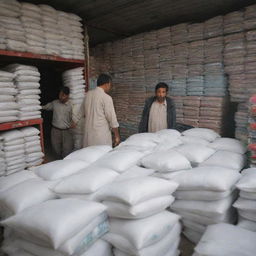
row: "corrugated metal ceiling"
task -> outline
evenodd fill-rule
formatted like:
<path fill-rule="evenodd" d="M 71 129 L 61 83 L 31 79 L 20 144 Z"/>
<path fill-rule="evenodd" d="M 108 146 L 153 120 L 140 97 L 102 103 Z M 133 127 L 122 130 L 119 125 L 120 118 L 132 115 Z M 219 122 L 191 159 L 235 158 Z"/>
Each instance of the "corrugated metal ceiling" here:
<path fill-rule="evenodd" d="M 78 14 L 84 19 L 87 25 L 90 39 L 90 44 L 93 45 L 103 42 L 114 40 L 136 34 L 142 32 L 184 22 L 195 22 L 202 21 L 215 16 L 237 10 L 249 5 L 256 3 L 256 0 L 28 0 L 28 2 L 49 4 L 57 9 Z"/>

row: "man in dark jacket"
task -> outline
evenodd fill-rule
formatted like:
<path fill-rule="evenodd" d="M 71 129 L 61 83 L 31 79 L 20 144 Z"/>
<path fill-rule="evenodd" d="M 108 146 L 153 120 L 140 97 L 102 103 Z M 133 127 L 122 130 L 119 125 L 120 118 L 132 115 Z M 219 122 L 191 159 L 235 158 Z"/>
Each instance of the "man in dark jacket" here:
<path fill-rule="evenodd" d="M 168 84 L 161 82 L 156 85 L 155 90 L 155 96 L 151 97 L 146 100 L 140 124 L 139 125 L 139 133 L 146 132 L 155 132 L 164 129 L 175 129 L 176 125 L 176 115 L 175 106 L 173 100 L 167 97 L 168 89 Z"/>

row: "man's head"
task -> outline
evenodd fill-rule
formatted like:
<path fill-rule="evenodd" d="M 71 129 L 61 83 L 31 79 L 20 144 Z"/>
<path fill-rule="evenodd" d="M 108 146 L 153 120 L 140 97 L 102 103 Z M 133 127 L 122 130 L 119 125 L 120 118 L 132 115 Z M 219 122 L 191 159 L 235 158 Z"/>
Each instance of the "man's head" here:
<path fill-rule="evenodd" d="M 60 89 L 59 94 L 59 99 L 61 103 L 66 103 L 69 99 L 70 89 L 68 87 L 64 86 Z"/>
<path fill-rule="evenodd" d="M 155 94 L 157 101 L 163 103 L 166 98 L 168 91 L 168 85 L 165 83 L 161 82 L 157 84 L 155 88 Z"/>
<path fill-rule="evenodd" d="M 102 88 L 104 91 L 108 93 L 111 89 L 112 83 L 112 79 L 109 75 L 105 74 L 100 74 L 97 80 L 97 86 Z"/>

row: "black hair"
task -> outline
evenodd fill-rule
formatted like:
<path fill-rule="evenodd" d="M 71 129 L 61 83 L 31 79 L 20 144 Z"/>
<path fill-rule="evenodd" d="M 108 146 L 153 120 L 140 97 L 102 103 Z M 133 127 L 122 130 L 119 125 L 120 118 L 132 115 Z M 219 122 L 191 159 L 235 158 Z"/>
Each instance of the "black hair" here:
<path fill-rule="evenodd" d="M 165 88 L 167 93 L 169 88 L 168 85 L 166 83 L 162 82 L 161 82 L 159 83 L 155 86 L 155 92 L 160 88 Z"/>
<path fill-rule="evenodd" d="M 97 86 L 100 86 L 111 82 L 112 80 L 112 79 L 109 75 L 105 74 L 100 74 L 97 80 Z"/>
<path fill-rule="evenodd" d="M 70 87 L 65 86 L 61 87 L 59 92 L 63 92 L 65 95 L 69 95 L 70 93 L 70 89 L 68 88 Z"/>

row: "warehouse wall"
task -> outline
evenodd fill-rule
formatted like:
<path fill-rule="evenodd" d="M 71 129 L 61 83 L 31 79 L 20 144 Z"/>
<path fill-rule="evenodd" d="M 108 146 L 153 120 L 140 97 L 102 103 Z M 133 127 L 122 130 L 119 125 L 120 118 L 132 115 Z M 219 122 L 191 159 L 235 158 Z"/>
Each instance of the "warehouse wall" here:
<path fill-rule="evenodd" d="M 92 66 L 91 75 L 95 76 L 101 72 L 107 72 L 113 75 L 114 88 L 112 96 L 114 100 L 123 138 L 137 132 L 138 125 L 141 115 L 145 98 L 153 94 L 156 83 L 163 81 L 169 84 L 170 92 L 176 103 L 178 121 L 195 126 L 211 128 L 225 135 L 232 135 L 232 119 L 236 123 L 235 137 L 243 140 L 247 140 L 247 100 L 250 94 L 256 91 L 255 81 L 256 55 L 256 5 L 228 14 L 224 16 L 219 16 L 202 23 L 194 24 L 185 23 L 141 34 L 117 41 L 99 45 L 91 51 L 93 56 L 91 60 Z"/>

